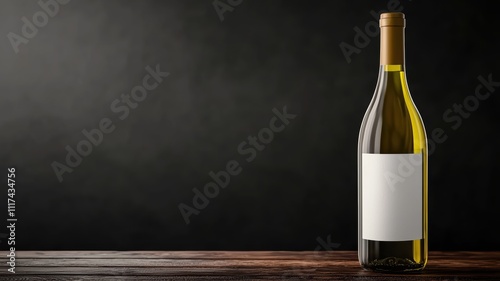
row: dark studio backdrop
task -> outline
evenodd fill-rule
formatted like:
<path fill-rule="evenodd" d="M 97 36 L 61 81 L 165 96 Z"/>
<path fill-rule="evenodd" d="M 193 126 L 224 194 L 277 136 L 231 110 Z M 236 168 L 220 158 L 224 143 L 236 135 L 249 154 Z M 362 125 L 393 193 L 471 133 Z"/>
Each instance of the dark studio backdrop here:
<path fill-rule="evenodd" d="M 500 33 L 495 2 L 449 1 L 362 1 L 214 1 L 183 1 L 132 1 L 76 0 L 43 9 L 36 1 L 9 0 L 0 2 L 0 156 L 2 184 L 0 198 L 2 216 L 0 246 L 6 250 L 7 188 L 7 167 L 16 167 L 16 249 L 225 250 L 313 250 L 328 239 L 338 249 L 353 250 L 357 249 L 357 141 L 360 124 L 375 88 L 379 67 L 379 40 L 373 28 L 374 13 L 391 8 L 401 9 L 407 16 L 406 41 L 407 76 L 412 96 L 424 120 L 430 143 L 429 174 L 429 241 L 431 250 L 500 250 L 500 211 L 498 117 L 500 87 L 493 82 L 481 83 L 480 79 L 500 81 Z M 212 179 L 209 173 L 228 169 L 235 174 L 214 198 L 198 199 L 193 207 L 194 188 L 201 191 Z M 260 134 L 264 141 L 253 147 L 247 137 Z M 286 106 L 287 113 L 296 116 L 283 122 L 279 117 Z M 191 213 L 187 225 L 178 206 Z M 482 99 L 474 98 L 476 87 L 487 84 L 481 88 Z M 86 155 L 80 159 L 71 153 L 79 149 Z M 456 108 L 466 102 L 462 114 Z M 132 91 L 138 100 L 130 99 Z"/>

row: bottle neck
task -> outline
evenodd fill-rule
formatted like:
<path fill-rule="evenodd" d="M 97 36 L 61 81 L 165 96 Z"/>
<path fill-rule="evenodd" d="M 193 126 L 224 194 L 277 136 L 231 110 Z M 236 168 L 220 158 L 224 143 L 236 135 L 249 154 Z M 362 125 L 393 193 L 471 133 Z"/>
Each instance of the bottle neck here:
<path fill-rule="evenodd" d="M 400 70 L 404 71 L 405 60 L 404 39 L 404 26 L 381 26 L 380 49 L 380 65 L 389 66 L 400 66 L 403 68 Z"/>

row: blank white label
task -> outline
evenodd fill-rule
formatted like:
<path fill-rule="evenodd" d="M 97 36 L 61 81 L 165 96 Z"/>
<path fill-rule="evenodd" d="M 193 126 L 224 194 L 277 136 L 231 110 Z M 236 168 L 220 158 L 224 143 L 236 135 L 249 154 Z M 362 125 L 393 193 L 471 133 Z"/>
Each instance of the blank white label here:
<path fill-rule="evenodd" d="M 422 173 L 422 154 L 375 154 L 363 153 L 362 158 L 361 190 L 362 196 L 362 238 L 367 240 L 386 241 L 401 241 L 423 239 L 422 200 L 423 196 Z"/>

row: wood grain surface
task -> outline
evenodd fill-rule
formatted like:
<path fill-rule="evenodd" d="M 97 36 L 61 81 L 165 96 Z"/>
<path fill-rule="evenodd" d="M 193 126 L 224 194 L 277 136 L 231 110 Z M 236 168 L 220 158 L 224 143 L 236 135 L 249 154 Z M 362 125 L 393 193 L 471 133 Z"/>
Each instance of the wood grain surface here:
<path fill-rule="evenodd" d="M 0 280 L 441 280 L 500 280 L 500 252 L 430 252 L 428 267 L 421 273 L 413 274 L 392 274 L 371 272 L 361 269 L 357 260 L 357 253 L 353 251 L 297 252 L 264 251 L 254 252 L 232 251 L 75 251 L 17 251 L 16 256 L 16 274 L 7 271 L 7 252 L 1 252 Z"/>

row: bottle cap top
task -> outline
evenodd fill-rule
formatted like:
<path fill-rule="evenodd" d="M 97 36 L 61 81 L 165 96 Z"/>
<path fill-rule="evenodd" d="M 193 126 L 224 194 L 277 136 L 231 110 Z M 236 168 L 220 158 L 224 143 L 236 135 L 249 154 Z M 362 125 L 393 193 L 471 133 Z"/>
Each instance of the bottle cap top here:
<path fill-rule="evenodd" d="M 397 12 L 392 12 L 388 13 L 382 13 L 380 16 L 380 27 L 392 26 L 393 27 L 405 27 L 405 16 L 403 13 Z"/>

